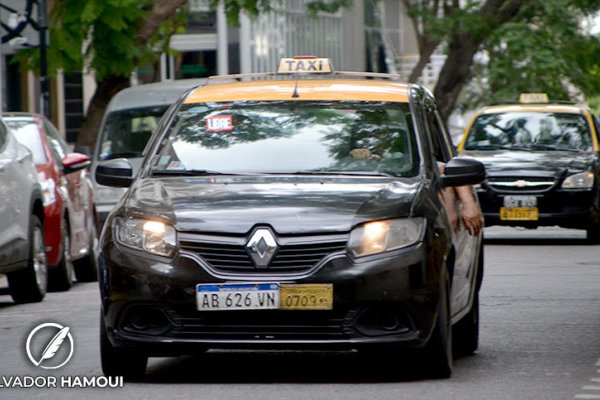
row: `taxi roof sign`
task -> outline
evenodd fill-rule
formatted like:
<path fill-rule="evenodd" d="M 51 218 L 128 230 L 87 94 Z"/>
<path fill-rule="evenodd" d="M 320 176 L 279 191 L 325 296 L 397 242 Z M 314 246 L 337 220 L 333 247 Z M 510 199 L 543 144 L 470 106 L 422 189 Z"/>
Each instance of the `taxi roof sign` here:
<path fill-rule="evenodd" d="M 278 74 L 325 74 L 334 72 L 330 59 L 326 58 L 319 58 L 312 56 L 297 56 L 299 57 L 287 58 L 281 58 L 277 71 Z"/>
<path fill-rule="evenodd" d="M 522 93 L 519 98 L 519 102 L 522 103 L 548 103 L 549 101 L 548 95 L 545 93 Z"/>

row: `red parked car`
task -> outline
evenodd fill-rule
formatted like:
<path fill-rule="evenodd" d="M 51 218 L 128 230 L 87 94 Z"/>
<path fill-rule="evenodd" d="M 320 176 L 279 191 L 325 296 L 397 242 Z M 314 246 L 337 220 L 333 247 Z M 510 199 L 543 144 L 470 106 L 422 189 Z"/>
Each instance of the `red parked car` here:
<path fill-rule="evenodd" d="M 21 113 L 9 113 L 3 115 L 3 120 L 19 141 L 31 150 L 41 186 L 43 190 L 46 252 L 49 271 L 48 280 L 48 290 L 67 290 L 71 287 L 74 276 L 80 281 L 97 281 L 97 268 L 95 255 L 96 237 L 96 219 L 92 184 L 89 178 L 88 167 L 91 161 L 87 155 L 71 152 L 66 142 L 58 131 L 47 118 L 39 114 Z"/>

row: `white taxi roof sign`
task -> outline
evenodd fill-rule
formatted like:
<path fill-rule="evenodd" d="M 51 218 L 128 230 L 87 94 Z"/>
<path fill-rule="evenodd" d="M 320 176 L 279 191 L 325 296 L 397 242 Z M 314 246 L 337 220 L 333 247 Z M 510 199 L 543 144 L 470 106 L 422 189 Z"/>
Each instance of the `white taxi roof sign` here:
<path fill-rule="evenodd" d="M 311 56 L 297 56 L 299 57 L 287 58 L 282 58 L 277 69 L 277 73 L 282 74 L 325 74 L 334 72 L 331 62 L 328 58 L 319 58 Z"/>
<path fill-rule="evenodd" d="M 522 93 L 519 98 L 519 102 L 522 103 L 548 103 L 549 101 L 548 95 L 545 93 Z"/>

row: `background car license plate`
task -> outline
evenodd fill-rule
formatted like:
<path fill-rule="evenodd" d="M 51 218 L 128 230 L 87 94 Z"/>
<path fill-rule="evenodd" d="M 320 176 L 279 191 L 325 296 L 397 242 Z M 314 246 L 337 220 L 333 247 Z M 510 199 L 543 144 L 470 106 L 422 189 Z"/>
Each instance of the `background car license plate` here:
<path fill-rule="evenodd" d="M 500 220 L 516 220 L 527 221 L 538 220 L 539 218 L 538 207 L 500 207 Z"/>
<path fill-rule="evenodd" d="M 279 296 L 280 292 L 278 283 L 245 283 L 241 284 L 200 284 L 196 286 L 197 302 L 197 309 L 201 311 L 224 310 L 244 310 L 267 309 L 275 309 L 279 308 Z"/>
<path fill-rule="evenodd" d="M 503 203 L 504 207 L 511 208 L 531 208 L 537 206 L 537 196 L 505 196 L 503 199 Z"/>
<path fill-rule="evenodd" d="M 331 310 L 333 307 L 333 284 L 310 284 L 288 285 L 282 284 L 280 287 L 280 309 L 295 310 Z"/>

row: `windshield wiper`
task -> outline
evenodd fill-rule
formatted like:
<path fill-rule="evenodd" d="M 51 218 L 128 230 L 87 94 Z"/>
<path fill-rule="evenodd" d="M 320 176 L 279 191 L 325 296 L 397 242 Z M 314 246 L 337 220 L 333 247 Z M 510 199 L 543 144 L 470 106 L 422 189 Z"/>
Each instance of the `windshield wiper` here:
<path fill-rule="evenodd" d="M 277 172 L 273 174 L 305 175 L 332 175 L 355 176 L 374 176 L 391 177 L 395 177 L 396 175 L 380 171 L 359 171 L 337 170 L 305 170 L 307 171 L 284 172 Z"/>
<path fill-rule="evenodd" d="M 113 153 L 106 156 L 101 159 L 104 160 L 109 160 L 119 158 L 139 158 L 143 156 L 138 152 L 121 152 L 119 153 Z"/>
<path fill-rule="evenodd" d="M 541 144 L 535 143 L 531 145 L 532 150 L 533 149 L 543 150 L 564 151 L 577 152 L 581 152 L 581 150 L 577 149 L 570 148 L 558 147 L 554 145 L 546 144 Z"/>
<path fill-rule="evenodd" d="M 152 176 L 200 176 L 215 175 L 219 175 L 234 176 L 240 174 L 230 173 L 226 173 L 217 171 L 209 170 L 200 170 L 196 169 L 186 170 L 160 170 L 156 169 L 151 171 Z"/>

